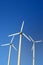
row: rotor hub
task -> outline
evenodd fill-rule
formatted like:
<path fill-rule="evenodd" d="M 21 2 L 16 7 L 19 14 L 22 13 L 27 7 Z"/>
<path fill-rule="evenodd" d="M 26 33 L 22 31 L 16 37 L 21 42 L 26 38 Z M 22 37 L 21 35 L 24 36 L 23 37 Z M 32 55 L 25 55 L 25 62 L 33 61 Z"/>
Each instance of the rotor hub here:
<path fill-rule="evenodd" d="M 10 45 L 12 46 L 12 42 Z"/>
<path fill-rule="evenodd" d="M 20 32 L 20 35 L 22 35 L 22 32 Z"/>

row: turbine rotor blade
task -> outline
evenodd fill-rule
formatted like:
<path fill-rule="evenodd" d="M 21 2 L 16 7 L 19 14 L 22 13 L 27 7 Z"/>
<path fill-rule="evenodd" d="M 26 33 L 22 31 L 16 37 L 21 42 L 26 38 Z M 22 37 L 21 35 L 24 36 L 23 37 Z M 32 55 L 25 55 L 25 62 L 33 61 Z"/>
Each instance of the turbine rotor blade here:
<path fill-rule="evenodd" d="M 22 32 L 24 24 L 24 20 L 21 27 L 21 31 L 19 32 Z"/>
<path fill-rule="evenodd" d="M 40 42 L 43 42 L 42 40 L 38 40 L 40 41 L 35 41 L 36 43 Z"/>
<path fill-rule="evenodd" d="M 16 47 L 12 44 L 12 47 L 15 48 L 13 49 L 17 51 Z"/>
<path fill-rule="evenodd" d="M 22 33 L 25 38 L 26 38 L 30 41 L 31 41 L 29 37 L 23 33 Z"/>
<path fill-rule="evenodd" d="M 14 36 L 13 36 L 10 43 L 12 43 L 14 38 Z"/>
<path fill-rule="evenodd" d="M 33 43 L 34 41 L 30 35 L 29 36 L 30 39 Z"/>
<path fill-rule="evenodd" d="M 7 46 L 11 44 L 9 44 L 3 44 L 0 46 Z"/>
<path fill-rule="evenodd" d="M 16 33 L 14 34 L 8 35 L 8 37 L 19 35 L 21 33 Z"/>

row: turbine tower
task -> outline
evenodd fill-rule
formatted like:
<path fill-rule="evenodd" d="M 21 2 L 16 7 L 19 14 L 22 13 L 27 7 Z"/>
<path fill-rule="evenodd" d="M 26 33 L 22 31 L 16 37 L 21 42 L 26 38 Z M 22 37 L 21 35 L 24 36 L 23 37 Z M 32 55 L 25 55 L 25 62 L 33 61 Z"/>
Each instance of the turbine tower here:
<path fill-rule="evenodd" d="M 31 36 L 29 36 L 30 39 L 33 44 L 32 49 L 33 56 L 33 60 L 32 65 L 35 65 L 35 43 L 43 42 L 41 41 L 43 40 L 35 41 L 33 40 Z"/>
<path fill-rule="evenodd" d="M 17 50 L 13 44 L 12 44 L 14 37 L 15 36 L 13 36 L 10 42 L 11 43 L 5 44 L 0 45 L 3 46 L 10 46 L 9 49 L 8 60 L 8 64 L 6 65 L 10 65 L 10 61 L 11 53 L 12 48 L 13 46 L 14 50 L 18 51 Z"/>
<path fill-rule="evenodd" d="M 24 24 L 24 22 L 23 22 L 21 27 L 20 34 L 19 44 L 18 55 L 18 61 L 17 65 L 20 65 L 20 61 L 21 49 L 22 37 L 22 32 Z"/>
<path fill-rule="evenodd" d="M 22 35 L 30 41 L 31 41 L 27 35 L 22 32 L 23 31 L 24 21 L 23 21 L 20 32 L 18 33 L 13 34 L 9 35 L 9 37 L 19 35 L 20 34 L 19 44 L 18 55 L 18 60 L 17 65 L 20 65 L 20 62 L 21 50 L 22 39 Z"/>

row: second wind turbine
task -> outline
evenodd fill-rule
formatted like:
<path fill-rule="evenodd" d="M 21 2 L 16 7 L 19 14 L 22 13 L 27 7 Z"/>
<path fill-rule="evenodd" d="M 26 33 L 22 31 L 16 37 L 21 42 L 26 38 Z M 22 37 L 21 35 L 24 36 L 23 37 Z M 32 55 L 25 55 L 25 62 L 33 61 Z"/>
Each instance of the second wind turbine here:
<path fill-rule="evenodd" d="M 14 37 L 15 36 L 13 36 L 10 42 L 11 43 L 5 44 L 0 45 L 3 46 L 10 46 L 9 49 L 8 60 L 8 64 L 6 65 L 10 65 L 10 64 L 11 52 L 12 46 L 14 49 L 14 50 L 18 51 L 17 50 L 13 44 L 12 44 Z"/>

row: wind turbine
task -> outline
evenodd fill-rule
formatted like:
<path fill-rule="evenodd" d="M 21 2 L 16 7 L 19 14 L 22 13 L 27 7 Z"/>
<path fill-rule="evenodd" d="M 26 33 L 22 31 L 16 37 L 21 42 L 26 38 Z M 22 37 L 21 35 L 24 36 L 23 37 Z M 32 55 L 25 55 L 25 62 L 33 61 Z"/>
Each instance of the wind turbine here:
<path fill-rule="evenodd" d="M 23 31 L 24 21 L 23 21 L 20 32 L 18 33 L 13 34 L 9 35 L 9 37 L 19 35 L 20 34 L 19 44 L 18 55 L 18 61 L 17 65 L 20 65 L 20 62 L 21 50 L 22 39 L 22 35 L 30 41 L 31 41 L 27 35 L 22 32 Z"/>
<path fill-rule="evenodd" d="M 3 46 L 10 46 L 9 49 L 8 60 L 8 65 L 10 65 L 10 62 L 11 52 L 12 46 L 14 49 L 14 50 L 18 51 L 17 50 L 13 44 L 12 44 L 14 37 L 15 36 L 13 36 L 10 42 L 11 43 L 5 44 L 0 45 Z"/>
<path fill-rule="evenodd" d="M 32 48 L 33 56 L 33 60 L 32 65 L 35 65 L 35 43 L 43 42 L 41 41 L 43 40 L 35 41 L 33 40 L 31 36 L 29 36 L 30 39 L 33 44 Z"/>

